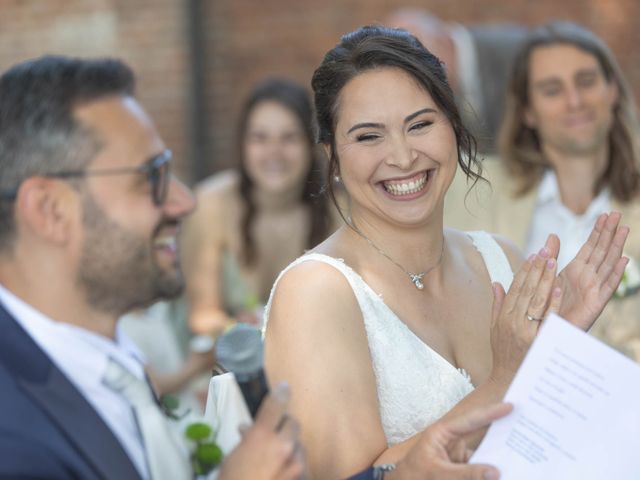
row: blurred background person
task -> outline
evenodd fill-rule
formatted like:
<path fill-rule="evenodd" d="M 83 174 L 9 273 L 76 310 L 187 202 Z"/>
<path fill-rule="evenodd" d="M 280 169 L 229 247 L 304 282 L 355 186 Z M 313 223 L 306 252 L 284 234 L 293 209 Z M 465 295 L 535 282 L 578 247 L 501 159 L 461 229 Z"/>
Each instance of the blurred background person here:
<path fill-rule="evenodd" d="M 595 335 L 627 354 L 640 361 L 640 297 L 634 276 L 640 252 L 640 167 L 637 108 L 631 91 L 613 54 L 604 42 L 586 28 L 570 22 L 553 22 L 542 26 L 531 33 L 516 58 L 509 86 L 505 118 L 500 134 L 500 158 L 483 162 L 483 174 L 490 182 L 490 188 L 481 183 L 467 196 L 469 185 L 458 175 L 447 204 L 445 216 L 447 225 L 469 229 L 481 228 L 497 232 L 516 242 L 526 254 L 533 253 L 537 244 L 551 232 L 557 233 L 561 241 L 561 252 L 557 263 L 562 269 L 586 239 L 598 216 L 603 212 L 614 210 L 622 212 L 622 222 L 632 227 L 625 250 L 630 262 L 618 298 L 611 301 L 592 330 Z"/>
<path fill-rule="evenodd" d="M 276 276 L 287 264 L 312 246 L 326 238 L 331 231 L 331 220 L 327 201 L 321 193 L 324 177 L 318 149 L 314 145 L 311 103 L 307 92 L 303 86 L 286 79 L 268 79 L 256 85 L 246 101 L 240 117 L 237 139 L 239 164 L 237 170 L 224 171 L 204 180 L 197 188 L 198 209 L 188 222 L 183 241 L 190 327 L 197 333 L 218 333 L 235 320 L 258 325 L 261 321 L 261 310 L 267 299 Z"/>
<path fill-rule="evenodd" d="M 480 25 L 467 26 L 454 22 L 446 22 L 427 10 L 412 8 L 402 8 L 391 13 L 383 22 L 388 26 L 405 29 L 414 35 L 445 64 L 448 79 L 454 91 L 463 120 L 477 139 L 480 153 L 495 152 L 497 133 L 503 113 L 506 84 L 515 53 L 528 31 L 526 27 L 509 23 L 491 23 Z"/>

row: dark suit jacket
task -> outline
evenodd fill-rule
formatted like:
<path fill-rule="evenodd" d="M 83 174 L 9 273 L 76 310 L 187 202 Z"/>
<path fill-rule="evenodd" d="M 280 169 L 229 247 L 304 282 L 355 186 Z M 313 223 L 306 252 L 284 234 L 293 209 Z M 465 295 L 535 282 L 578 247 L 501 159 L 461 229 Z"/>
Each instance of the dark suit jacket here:
<path fill-rule="evenodd" d="M 14 319 L 0 304 L 0 480 L 40 479 L 53 480 L 81 479 L 86 480 L 140 480 L 140 476 L 118 440 L 90 404 Z"/>

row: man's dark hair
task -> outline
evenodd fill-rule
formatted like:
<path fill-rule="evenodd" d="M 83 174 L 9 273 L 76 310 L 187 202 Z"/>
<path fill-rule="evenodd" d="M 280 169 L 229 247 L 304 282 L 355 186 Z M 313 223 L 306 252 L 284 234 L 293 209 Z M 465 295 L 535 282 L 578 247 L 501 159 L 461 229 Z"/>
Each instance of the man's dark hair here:
<path fill-rule="evenodd" d="M 133 96 L 135 84 L 133 72 L 126 64 L 114 59 L 79 59 L 60 56 L 46 56 L 15 65 L 0 77 L 0 251 L 11 247 L 15 234 L 14 201 L 11 194 L 17 192 L 21 183 L 28 177 L 46 173 L 84 168 L 91 162 L 100 147 L 98 140 L 93 132 L 78 123 L 74 116 L 74 109 L 79 106 L 109 96 Z"/>

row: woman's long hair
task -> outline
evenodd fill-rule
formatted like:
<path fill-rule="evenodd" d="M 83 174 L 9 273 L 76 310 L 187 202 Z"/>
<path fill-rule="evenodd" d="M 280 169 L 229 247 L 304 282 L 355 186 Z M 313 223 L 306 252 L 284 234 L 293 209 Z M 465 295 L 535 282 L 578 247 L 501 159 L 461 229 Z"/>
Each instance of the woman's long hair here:
<path fill-rule="evenodd" d="M 250 94 L 241 112 L 237 138 L 237 149 L 240 160 L 240 180 L 239 189 L 244 208 L 241 224 L 241 235 L 243 244 L 242 261 L 247 266 L 254 265 L 257 260 L 257 249 L 252 230 L 257 211 L 257 206 L 252 195 L 254 184 L 247 171 L 245 157 L 245 140 L 249 117 L 257 105 L 267 101 L 277 102 L 295 115 L 302 128 L 311 158 L 309 170 L 305 179 L 301 200 L 308 207 L 309 227 L 305 248 L 311 248 L 325 239 L 329 232 L 330 222 L 327 199 L 323 192 L 324 176 L 320 154 L 314 141 L 313 111 L 309 95 L 303 86 L 287 79 L 273 78 L 257 84 Z"/>

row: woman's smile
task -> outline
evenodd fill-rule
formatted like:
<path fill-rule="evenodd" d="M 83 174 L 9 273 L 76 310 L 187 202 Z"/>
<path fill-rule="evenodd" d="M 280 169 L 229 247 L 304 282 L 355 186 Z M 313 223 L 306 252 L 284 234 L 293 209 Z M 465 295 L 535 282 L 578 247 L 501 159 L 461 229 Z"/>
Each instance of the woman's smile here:
<path fill-rule="evenodd" d="M 430 169 L 419 172 L 408 177 L 385 180 L 380 182 L 379 183 L 387 194 L 398 200 L 411 200 L 416 198 L 427 192 L 429 181 L 433 176 L 435 169 Z"/>

